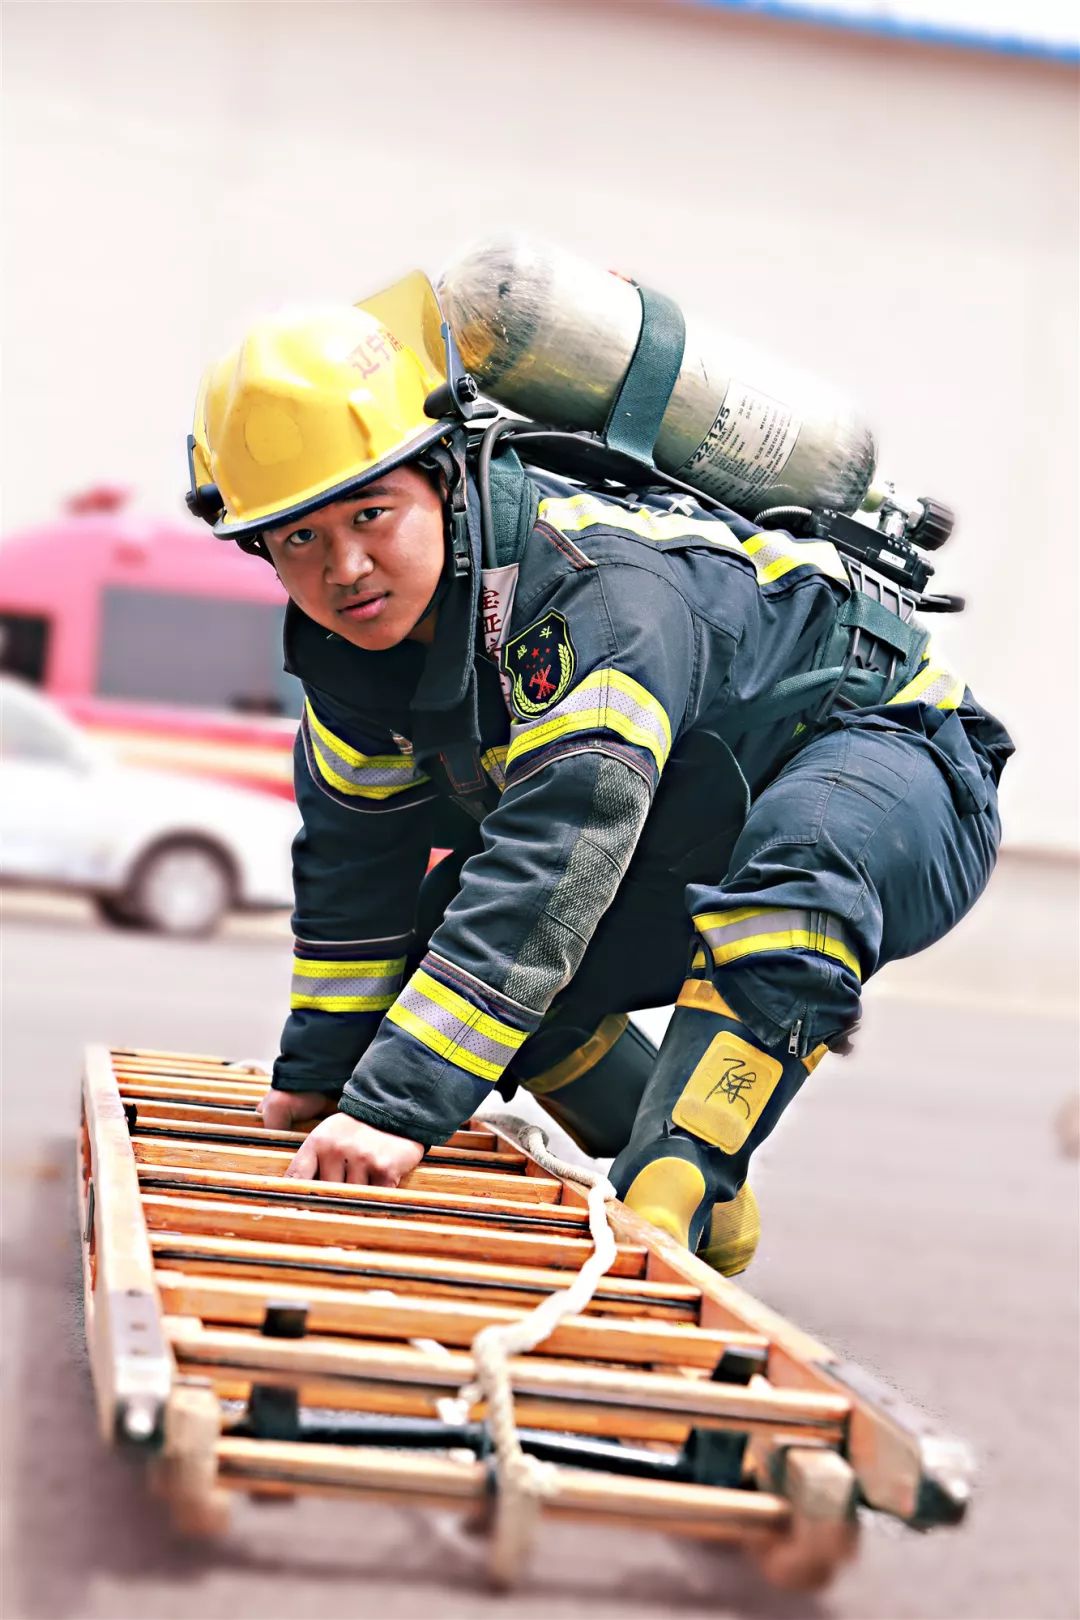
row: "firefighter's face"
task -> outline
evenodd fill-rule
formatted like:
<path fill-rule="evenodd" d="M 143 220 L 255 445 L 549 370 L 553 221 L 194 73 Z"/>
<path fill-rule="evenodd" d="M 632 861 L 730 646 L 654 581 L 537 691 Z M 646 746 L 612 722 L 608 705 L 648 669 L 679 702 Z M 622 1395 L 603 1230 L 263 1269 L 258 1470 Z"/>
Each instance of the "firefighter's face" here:
<path fill-rule="evenodd" d="M 444 526 L 441 494 L 423 473 L 408 466 L 390 472 L 354 496 L 326 506 L 301 519 L 263 533 L 276 570 L 291 599 L 314 621 L 368 651 L 386 650 L 407 638 L 430 643 L 434 630 L 434 613 L 422 618 L 438 584 L 444 560 Z"/>

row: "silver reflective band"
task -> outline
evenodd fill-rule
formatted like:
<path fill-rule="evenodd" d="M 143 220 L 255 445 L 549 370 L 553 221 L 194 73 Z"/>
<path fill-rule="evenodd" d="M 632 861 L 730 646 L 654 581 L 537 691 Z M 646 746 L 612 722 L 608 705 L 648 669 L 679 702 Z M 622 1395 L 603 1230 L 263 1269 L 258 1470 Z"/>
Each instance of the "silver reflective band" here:
<path fill-rule="evenodd" d="M 403 976 L 405 961 L 404 957 L 389 960 L 340 962 L 300 958 L 295 958 L 290 1003 L 293 1010 L 309 1009 L 330 1012 L 360 1012 L 385 1011 L 393 1003 Z"/>
<path fill-rule="evenodd" d="M 693 921 L 696 929 L 710 949 L 715 965 L 720 966 L 756 954 L 796 949 L 815 952 L 841 962 L 861 980 L 861 967 L 851 936 L 836 918 L 822 911 L 760 907 L 746 907 L 695 915 Z"/>
<path fill-rule="evenodd" d="M 331 787 L 346 795 L 382 799 L 425 782 L 429 779 L 418 771 L 411 756 L 390 754 L 366 755 L 337 738 L 317 716 L 310 702 L 306 700 L 303 724 L 310 747 L 310 755 L 321 776 Z"/>
<path fill-rule="evenodd" d="M 507 761 L 508 769 L 525 754 L 571 735 L 589 731 L 612 731 L 625 740 L 651 753 L 660 771 L 664 768 L 671 746 L 671 726 L 664 707 L 639 681 L 621 671 L 607 668 L 591 672 L 568 694 L 537 720 L 512 725 Z"/>
<path fill-rule="evenodd" d="M 801 542 L 781 531 L 760 531 L 741 542 L 721 519 L 694 520 L 674 514 L 658 514 L 644 508 L 626 508 L 585 494 L 567 498 L 541 501 L 538 515 L 562 532 L 579 532 L 594 525 L 620 529 L 656 543 L 676 543 L 680 540 L 700 539 L 715 547 L 751 559 L 760 585 L 767 586 L 796 568 L 809 567 L 846 586 L 849 580 L 839 553 L 831 543 L 823 541 Z"/>
<path fill-rule="evenodd" d="M 962 702 L 966 683 L 939 658 L 933 652 L 928 644 L 918 673 L 889 700 L 890 704 L 917 702 L 944 710 L 953 710 Z"/>
<path fill-rule="evenodd" d="M 388 1012 L 388 1021 L 397 1024 L 436 1054 L 481 1079 L 495 1083 L 526 1037 L 525 1033 L 480 1010 L 422 969 L 418 969 Z"/>

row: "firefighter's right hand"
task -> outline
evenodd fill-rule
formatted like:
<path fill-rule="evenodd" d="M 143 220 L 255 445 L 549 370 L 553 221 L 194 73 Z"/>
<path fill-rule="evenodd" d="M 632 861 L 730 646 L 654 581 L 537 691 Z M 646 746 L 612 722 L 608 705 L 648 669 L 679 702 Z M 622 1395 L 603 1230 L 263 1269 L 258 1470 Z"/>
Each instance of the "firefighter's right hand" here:
<path fill-rule="evenodd" d="M 337 1110 L 337 1097 L 326 1093 L 309 1091 L 295 1092 L 271 1088 L 256 1105 L 256 1111 L 261 1117 L 263 1125 L 268 1129 L 279 1130 L 290 1130 L 310 1121 L 321 1119 Z"/>
<path fill-rule="evenodd" d="M 322 1121 L 310 1134 L 294 1156 L 285 1173 L 287 1177 L 394 1187 L 420 1163 L 425 1150 L 421 1143 L 379 1130 L 340 1111 L 333 1117 Z"/>

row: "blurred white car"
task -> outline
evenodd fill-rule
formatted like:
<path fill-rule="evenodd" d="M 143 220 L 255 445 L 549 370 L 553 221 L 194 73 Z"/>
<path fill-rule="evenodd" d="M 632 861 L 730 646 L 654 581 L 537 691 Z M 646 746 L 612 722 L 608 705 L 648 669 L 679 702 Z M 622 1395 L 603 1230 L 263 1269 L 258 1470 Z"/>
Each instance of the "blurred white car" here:
<path fill-rule="evenodd" d="M 292 904 L 290 845 L 300 821 L 295 805 L 265 794 L 119 763 L 40 694 L 16 681 L 0 678 L 0 881 L 44 885 L 82 892 L 93 899 L 102 917 L 119 926 L 144 927 L 175 935 L 197 936 L 211 932 L 231 908 L 279 908 Z"/>

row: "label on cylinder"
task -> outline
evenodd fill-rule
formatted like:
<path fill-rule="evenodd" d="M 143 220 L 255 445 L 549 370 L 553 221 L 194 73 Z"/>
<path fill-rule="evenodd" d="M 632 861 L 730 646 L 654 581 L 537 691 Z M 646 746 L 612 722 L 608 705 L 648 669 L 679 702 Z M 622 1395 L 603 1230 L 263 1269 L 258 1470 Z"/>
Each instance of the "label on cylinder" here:
<path fill-rule="evenodd" d="M 802 423 L 784 403 L 733 379 L 711 429 L 693 455 L 678 471 L 680 476 L 715 497 L 736 504 L 777 482 L 794 448 Z"/>

